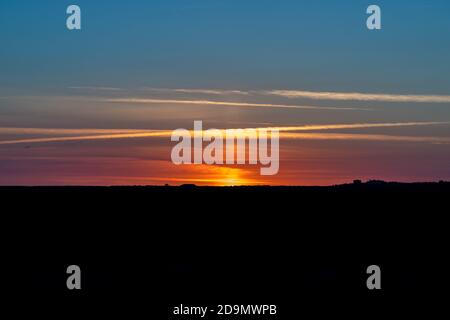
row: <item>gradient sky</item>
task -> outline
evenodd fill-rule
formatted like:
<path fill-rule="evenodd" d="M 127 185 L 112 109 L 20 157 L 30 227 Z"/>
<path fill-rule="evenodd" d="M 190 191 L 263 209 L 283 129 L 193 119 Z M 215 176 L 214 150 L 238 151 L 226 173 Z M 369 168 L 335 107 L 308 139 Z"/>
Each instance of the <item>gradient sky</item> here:
<path fill-rule="evenodd" d="M 224 0 L 34 1 L 0 1 L 0 185 L 50 185 L 173 184 L 190 183 L 220 185 L 241 184 L 312 185 L 348 182 L 354 179 L 378 179 L 402 181 L 450 180 L 450 2 L 444 0 L 374 1 L 306 1 Z M 168 132 L 179 127 L 192 129 L 194 120 L 203 120 L 205 128 L 297 127 L 281 132 L 280 174 L 270 177 L 259 177 L 259 166 L 174 166 L 170 160 L 171 143 Z M 382 31 L 369 31 L 366 27 L 366 7 L 377 3 L 382 9 Z M 77 3 L 82 9 L 82 31 L 66 30 L 66 7 Z"/>

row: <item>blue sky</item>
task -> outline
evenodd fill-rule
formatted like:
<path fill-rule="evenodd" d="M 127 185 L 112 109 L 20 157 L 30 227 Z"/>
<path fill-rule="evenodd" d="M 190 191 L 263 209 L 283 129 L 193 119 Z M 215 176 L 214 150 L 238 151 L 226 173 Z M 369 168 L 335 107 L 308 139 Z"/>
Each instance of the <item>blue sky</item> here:
<path fill-rule="evenodd" d="M 0 2 L 0 38 L 2 42 L 0 53 L 0 87 L 38 87 L 55 89 L 59 87 L 81 85 L 127 86 L 246 88 L 250 89 L 273 88 L 343 91 L 450 94 L 450 65 L 447 60 L 450 55 L 450 3 L 446 1 L 411 0 L 407 1 L 292 1 L 242 0 L 220 1 L 213 0 L 129 1 L 30 1 L 19 0 Z M 383 30 L 369 32 L 365 26 L 365 9 L 374 2 L 382 8 Z M 74 2 L 82 8 L 82 31 L 68 31 L 65 27 L 65 8 Z"/>

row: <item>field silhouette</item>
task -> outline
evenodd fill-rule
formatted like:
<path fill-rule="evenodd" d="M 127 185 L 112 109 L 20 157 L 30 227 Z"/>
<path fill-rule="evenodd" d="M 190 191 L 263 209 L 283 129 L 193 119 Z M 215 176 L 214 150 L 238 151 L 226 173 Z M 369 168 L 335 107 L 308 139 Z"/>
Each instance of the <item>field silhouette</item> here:
<path fill-rule="evenodd" d="M 180 303 L 279 303 L 287 313 L 294 313 L 299 299 L 312 308 L 320 303 L 333 304 L 355 301 L 361 304 L 372 303 L 389 304 L 401 297 L 412 298 L 435 293 L 442 275 L 435 271 L 446 266 L 444 254 L 448 236 L 445 223 L 450 193 L 450 183 L 388 183 L 380 181 L 356 182 L 350 184 L 324 187 L 199 187 L 192 185 L 176 187 L 137 186 L 121 187 L 0 187 L 0 195 L 5 208 L 4 215 L 12 241 L 6 251 L 9 281 L 14 288 L 26 288 L 40 297 L 68 298 L 76 295 L 81 303 L 88 301 L 120 301 L 121 305 L 151 300 L 156 306 Z M 65 267 L 77 263 L 83 271 L 83 290 L 79 293 L 67 292 L 65 285 Z M 373 264 L 380 265 L 382 272 L 382 293 L 369 292 L 366 287 L 366 268 Z"/>

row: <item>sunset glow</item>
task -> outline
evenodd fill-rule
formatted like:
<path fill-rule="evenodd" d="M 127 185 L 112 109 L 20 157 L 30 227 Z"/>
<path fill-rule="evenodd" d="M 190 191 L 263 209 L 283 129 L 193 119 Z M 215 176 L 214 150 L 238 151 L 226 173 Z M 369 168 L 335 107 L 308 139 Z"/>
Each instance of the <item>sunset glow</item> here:
<path fill-rule="evenodd" d="M 242 1 L 150 1 L 132 5 L 109 2 L 107 15 L 97 14 L 104 10 L 98 3 L 81 1 L 87 12 L 94 12 L 83 30 L 68 30 L 64 24 L 65 11 L 50 2 L 19 1 L 0 4 L 0 36 L 5 44 L 0 52 L 0 185 L 227 185 L 326 185 L 373 179 L 408 182 L 450 180 L 450 44 L 443 35 L 450 34 L 447 2 L 431 5 L 424 11 L 415 2 L 401 5 L 395 2 L 383 4 L 389 23 L 387 30 L 367 30 L 365 7 L 347 2 L 315 2 L 289 1 L 283 4 L 265 2 L 255 6 Z M 261 175 L 262 161 L 255 164 L 204 164 L 174 163 L 171 153 L 176 143 L 170 139 L 177 128 L 211 141 L 216 136 L 208 129 L 216 129 L 224 138 L 230 129 L 279 132 L 279 161 L 272 175 Z M 425 12 L 433 18 L 426 23 L 406 27 L 388 16 L 416 16 Z M 193 124 L 197 121 L 203 122 L 203 129 L 194 133 Z M 235 152 L 235 147 L 224 147 L 224 154 Z M 118 29 L 108 26 L 113 22 L 124 23 Z M 23 25 L 40 26 L 31 31 Z M 202 150 L 209 142 L 203 141 Z"/>

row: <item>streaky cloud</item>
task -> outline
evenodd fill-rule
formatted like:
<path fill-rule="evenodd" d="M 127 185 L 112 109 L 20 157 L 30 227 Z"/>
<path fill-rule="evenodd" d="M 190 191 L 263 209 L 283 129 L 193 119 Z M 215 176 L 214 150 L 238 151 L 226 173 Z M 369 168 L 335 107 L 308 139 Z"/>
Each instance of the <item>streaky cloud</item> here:
<path fill-rule="evenodd" d="M 72 86 L 67 88 L 70 88 L 68 89 L 80 90 L 84 90 L 101 91 L 121 91 L 125 89 L 121 88 L 115 87 L 110 87 L 92 86 Z"/>
<path fill-rule="evenodd" d="M 417 136 L 404 136 L 394 135 L 372 134 L 360 134 L 338 133 L 301 133 L 289 132 L 283 134 L 281 138 L 290 139 L 313 140 L 340 140 L 349 141 L 354 140 L 369 141 L 392 142 L 426 142 L 436 144 L 450 144 L 450 138 L 448 137 Z"/>
<path fill-rule="evenodd" d="M 207 89 L 197 88 L 193 89 L 179 88 L 155 88 L 143 87 L 145 88 L 140 88 L 141 91 L 151 91 L 165 93 L 180 93 L 193 94 L 216 95 L 249 95 L 250 93 L 251 92 L 240 90 L 217 89 Z"/>
<path fill-rule="evenodd" d="M 83 128 L 79 129 L 53 128 L 32 128 L 10 127 L 0 127 L 0 134 L 22 134 L 27 135 L 31 134 L 46 135 L 52 135 L 56 134 L 58 135 L 65 134 L 69 135 L 94 134 L 111 134 L 130 133 L 134 133 L 147 132 L 150 130 L 128 129 L 95 129 Z"/>
<path fill-rule="evenodd" d="M 182 104 L 195 105 L 212 106 L 210 105 L 218 106 L 241 107 L 250 107 L 273 108 L 300 109 L 325 110 L 362 110 L 366 111 L 371 109 L 348 107 L 323 107 L 317 106 L 295 105 L 276 104 L 260 103 L 234 102 L 224 101 L 202 100 L 187 100 L 165 99 L 158 99 L 136 98 L 116 98 L 112 99 L 104 99 L 100 101 L 115 103 L 145 104 Z"/>
<path fill-rule="evenodd" d="M 182 93 L 202 94 L 221 95 L 248 95 L 249 93 L 250 92 L 238 90 L 229 90 L 209 89 L 174 89 L 175 92 Z"/>
<path fill-rule="evenodd" d="M 346 101 L 388 102 L 408 103 L 450 103 L 450 95 L 402 94 L 378 93 L 348 92 L 322 91 L 292 90 L 279 89 L 269 90 L 242 90 L 193 88 L 160 88 L 145 87 L 137 89 L 139 90 L 178 94 L 178 93 L 208 95 L 240 95 L 251 96 L 269 95 L 287 98 L 301 98 L 315 100 Z M 128 89 L 112 87 L 92 86 L 71 86 L 70 89 L 101 91 L 123 91 Z"/>
<path fill-rule="evenodd" d="M 309 91 L 287 90 L 271 90 L 267 91 L 258 91 L 263 94 L 291 98 L 302 98 L 316 100 L 352 101 L 364 101 L 387 102 L 399 102 L 403 103 L 407 102 L 414 103 L 450 103 L 450 95 L 426 95 L 404 94 L 365 93 L 353 92 L 323 92 Z"/>
<path fill-rule="evenodd" d="M 425 142 L 429 142 L 439 144 L 446 144 L 450 143 L 450 137 L 410 136 L 400 136 L 394 135 L 372 134 L 326 133 L 300 133 L 295 131 L 318 131 L 325 130 L 348 129 L 392 127 L 417 126 L 425 126 L 450 124 L 450 122 L 402 122 L 398 123 L 368 123 L 346 124 L 311 125 L 295 126 L 268 127 L 248 128 L 245 129 L 268 130 L 266 131 L 276 130 L 280 131 L 282 139 L 303 139 L 326 140 L 361 140 L 384 141 Z M 53 129 L 31 128 L 12 128 L 20 130 L 15 131 L 10 128 L 0 128 L 0 133 L 16 133 L 21 132 L 49 134 L 60 134 L 102 133 L 97 134 L 70 136 L 61 136 L 6 140 L 0 141 L 0 145 L 28 144 L 35 143 L 58 142 L 80 141 L 91 140 L 126 139 L 135 138 L 165 138 L 171 136 L 173 130 L 146 130 L 124 129 Z M 203 134 L 208 136 L 208 131 L 204 129 Z M 227 129 L 220 129 L 224 134 Z"/>
<path fill-rule="evenodd" d="M 443 125 L 450 124 L 450 122 L 397 122 L 393 123 L 365 123 L 343 124 L 336 124 L 314 125 L 291 126 L 273 127 L 267 127 L 268 130 L 291 131 L 315 131 L 326 130 L 349 129 L 358 129 L 371 128 L 394 127 L 403 127 L 418 126 L 422 126 Z"/>
<path fill-rule="evenodd" d="M 393 135 L 371 134 L 359 134 L 337 133 L 309 133 L 287 132 L 282 132 L 279 138 L 286 139 L 317 140 L 359 140 L 380 141 L 403 142 L 428 142 L 438 144 L 450 144 L 450 137 L 417 136 L 403 136 Z M 97 135 L 89 136 L 71 136 L 61 137 L 24 139 L 0 141 L 0 145 L 28 144 L 35 143 L 63 142 L 78 141 L 84 141 L 117 139 L 121 139 L 159 137 L 170 137 L 173 131 L 161 131 L 161 132 L 126 134 Z M 263 130 L 264 128 L 257 128 Z"/>
<path fill-rule="evenodd" d="M 165 130 L 157 131 L 154 130 L 150 132 L 131 133 L 115 134 L 92 135 L 84 136 L 72 136 L 56 137 L 34 138 L 24 139 L 10 140 L 0 141 L 0 145 L 24 144 L 29 143 L 35 143 L 58 142 L 83 141 L 88 140 L 97 140 L 120 139 L 134 138 L 157 137 L 164 137 L 169 136 L 173 131 L 163 131 Z"/>

